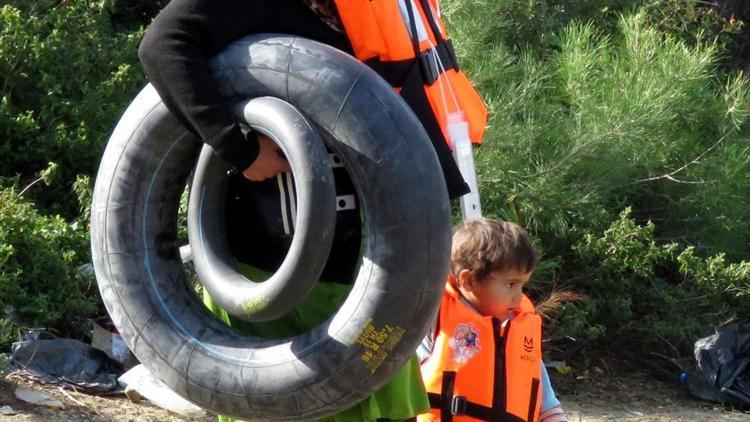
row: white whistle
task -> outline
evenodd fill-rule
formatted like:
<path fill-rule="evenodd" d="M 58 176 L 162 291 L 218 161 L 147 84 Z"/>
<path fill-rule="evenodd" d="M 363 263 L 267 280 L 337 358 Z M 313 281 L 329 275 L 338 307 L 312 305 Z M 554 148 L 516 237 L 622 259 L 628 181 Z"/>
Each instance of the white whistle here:
<path fill-rule="evenodd" d="M 447 125 L 449 136 L 449 140 L 452 145 L 454 158 L 457 164 L 463 178 L 469 186 L 470 192 L 460 198 L 460 202 L 461 210 L 464 221 L 469 219 L 480 218 L 482 217 L 479 192 L 473 154 L 473 149 L 469 134 L 469 124 L 460 112 L 448 114 Z"/>

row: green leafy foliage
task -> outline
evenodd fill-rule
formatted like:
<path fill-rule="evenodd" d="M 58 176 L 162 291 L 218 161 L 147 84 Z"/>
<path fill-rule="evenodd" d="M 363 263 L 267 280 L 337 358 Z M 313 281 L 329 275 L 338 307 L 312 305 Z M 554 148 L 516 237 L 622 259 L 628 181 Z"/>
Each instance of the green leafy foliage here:
<path fill-rule="evenodd" d="M 748 246 L 743 237 L 750 219 L 750 210 L 740 205 L 750 198 L 750 191 L 742 188 L 750 176 L 750 152 L 744 124 L 750 102 L 747 79 L 741 75 L 717 76 L 714 72 L 717 53 L 714 43 L 691 47 L 648 26 L 641 12 L 620 19 L 621 37 L 615 40 L 597 31 L 592 24 L 571 23 L 558 37 L 559 51 L 544 60 L 527 53 L 517 57 L 504 50 L 496 48 L 502 66 L 477 78 L 492 111 L 490 130 L 477 158 L 485 204 L 500 215 L 520 222 L 536 231 L 563 238 L 584 228 L 604 228 L 624 206 L 632 205 L 636 217 L 658 222 L 658 237 L 685 237 L 711 251 L 725 250 L 734 257 L 747 256 Z"/>
<path fill-rule="evenodd" d="M 84 334 L 86 317 L 102 312 L 92 280 L 78 279 L 77 267 L 90 261 L 87 227 L 93 178 L 107 138 L 117 119 L 144 81 L 137 59 L 137 47 L 143 32 L 143 26 L 161 6 L 160 1 L 119 2 L 21 0 L 2 3 L 0 7 L 0 190 L 0 237 L 0 350 L 16 339 L 20 328 L 39 327 L 54 330 L 62 335 L 79 336 Z"/>
<path fill-rule="evenodd" d="M 680 251 L 677 243 L 657 243 L 654 239 L 655 226 L 651 222 L 641 225 L 632 220 L 628 208 L 603 233 L 586 235 L 573 247 L 578 265 L 568 270 L 576 275 L 575 288 L 587 294 L 587 302 L 568 304 L 564 317 L 553 324 L 558 333 L 578 334 L 582 333 L 610 348 L 616 349 L 626 347 L 632 350 L 660 351 L 671 354 L 673 346 L 684 351 L 690 350 L 692 343 L 709 328 L 733 316 L 745 316 L 750 309 L 750 302 L 730 293 L 735 289 L 746 294 L 750 283 L 750 268 L 747 263 L 727 265 L 720 257 L 699 258 L 694 255 L 692 247 Z"/>
<path fill-rule="evenodd" d="M 76 274 L 77 266 L 87 262 L 89 245 L 87 233 L 78 223 L 70 223 L 59 216 L 44 216 L 37 211 L 32 203 L 18 196 L 18 192 L 12 188 L 0 189 L 0 312 L 0 349 L 5 349 L 9 343 L 17 339 L 17 329 L 22 328 L 42 327 L 56 331 L 62 335 L 79 336 L 84 334 L 86 318 L 93 315 L 98 309 L 94 280 L 83 279 Z"/>
<path fill-rule="evenodd" d="M 72 217 L 78 214 L 76 197 L 69 193 L 77 174 L 93 175 L 108 135 L 113 127 L 113 123 L 143 82 L 143 75 L 137 63 L 137 47 L 143 29 L 116 32 L 106 2 L 51 1 L 15 1 L 0 7 L 0 135 L 0 175 L 20 178 L 21 184 L 28 183 L 33 174 L 46 167 L 48 161 L 54 160 L 59 166 L 56 182 L 44 190 L 35 190 L 32 195 L 39 208 Z"/>
<path fill-rule="evenodd" d="M 543 1 L 445 1 L 443 8 L 463 66 L 489 105 L 491 118 L 485 140 L 476 155 L 484 213 L 520 223 L 532 232 L 543 255 L 530 291 L 539 298 L 555 287 L 584 292 L 585 300 L 566 305 L 559 318 L 548 325 L 552 332 L 586 337 L 602 348 L 656 350 L 675 347 L 688 356 L 693 341 L 729 315 L 747 315 L 748 263 L 739 261 L 750 255 L 749 233 L 750 169 L 750 82 L 747 77 L 724 66 L 730 40 L 725 36 L 742 28 L 742 22 L 726 23 L 716 10 L 690 2 L 614 1 L 561 2 Z"/>

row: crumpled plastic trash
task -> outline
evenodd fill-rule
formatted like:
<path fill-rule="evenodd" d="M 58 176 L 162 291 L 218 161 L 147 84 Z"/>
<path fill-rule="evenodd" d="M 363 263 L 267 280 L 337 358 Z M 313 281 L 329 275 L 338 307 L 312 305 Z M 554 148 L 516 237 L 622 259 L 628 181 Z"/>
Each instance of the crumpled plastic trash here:
<path fill-rule="evenodd" d="M 15 394 L 16 398 L 30 404 L 61 410 L 65 408 L 64 404 L 58 400 L 43 392 L 21 387 L 16 387 Z"/>
<path fill-rule="evenodd" d="M 691 394 L 702 399 L 739 406 L 750 406 L 750 320 L 735 320 L 718 327 L 715 334 L 696 341 L 694 351 L 699 372 L 690 376 L 687 384 Z"/>
<path fill-rule="evenodd" d="M 173 391 L 165 384 L 157 378 L 143 365 L 139 364 L 121 376 L 119 380 L 121 384 L 126 386 L 126 395 L 133 401 L 133 395 L 128 394 L 129 390 L 135 390 L 141 396 L 147 399 L 152 403 L 162 408 L 183 416 L 194 418 L 203 417 L 207 415 L 206 411 L 183 398 Z"/>
<path fill-rule="evenodd" d="M 11 350 L 11 363 L 17 369 L 25 371 L 36 377 L 43 383 L 52 383 L 65 382 L 93 392 L 109 392 L 118 389 L 117 378 L 124 372 L 121 365 L 107 356 L 104 352 L 79 341 L 71 339 L 31 339 L 14 343 Z"/>

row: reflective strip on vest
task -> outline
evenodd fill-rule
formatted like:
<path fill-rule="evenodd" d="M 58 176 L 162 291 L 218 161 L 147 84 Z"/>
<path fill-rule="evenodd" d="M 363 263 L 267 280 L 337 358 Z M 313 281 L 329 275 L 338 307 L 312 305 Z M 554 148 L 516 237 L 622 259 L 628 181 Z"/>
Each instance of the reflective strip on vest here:
<path fill-rule="evenodd" d="M 462 301 L 458 292 L 448 282 L 440 308 L 436 335 L 432 354 L 422 365 L 422 374 L 432 407 L 430 413 L 418 416 L 418 421 L 462 422 L 473 421 L 526 422 L 538 421 L 541 402 L 541 318 L 536 314 L 532 302 L 524 295 L 518 314 L 502 327 L 498 319 L 481 315 Z"/>
<path fill-rule="evenodd" d="M 401 14 L 402 19 L 404 24 L 406 28 L 411 28 L 411 20 L 409 16 L 409 10 L 407 6 L 406 0 L 399 0 L 399 7 Z M 417 38 L 419 42 L 426 42 L 428 39 L 427 31 L 425 27 L 422 19 L 415 19 L 415 26 L 417 30 Z M 411 11 L 418 10 L 416 5 L 413 0 L 411 0 L 410 3 Z M 409 35 L 414 39 L 413 35 L 409 30 Z"/>

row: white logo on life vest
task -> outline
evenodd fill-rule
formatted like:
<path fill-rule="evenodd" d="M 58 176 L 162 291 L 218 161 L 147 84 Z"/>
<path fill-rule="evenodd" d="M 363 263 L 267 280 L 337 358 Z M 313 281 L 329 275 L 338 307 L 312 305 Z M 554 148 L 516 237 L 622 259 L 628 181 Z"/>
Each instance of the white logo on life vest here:
<path fill-rule="evenodd" d="M 453 358 L 455 362 L 461 364 L 465 363 L 476 355 L 481 349 L 480 345 L 479 332 L 473 323 L 469 322 L 470 323 L 462 323 L 457 325 L 454 334 L 449 341 L 449 346 L 453 351 Z"/>

